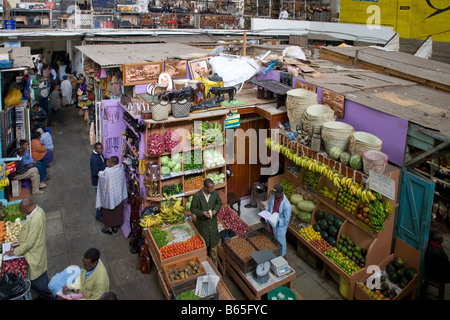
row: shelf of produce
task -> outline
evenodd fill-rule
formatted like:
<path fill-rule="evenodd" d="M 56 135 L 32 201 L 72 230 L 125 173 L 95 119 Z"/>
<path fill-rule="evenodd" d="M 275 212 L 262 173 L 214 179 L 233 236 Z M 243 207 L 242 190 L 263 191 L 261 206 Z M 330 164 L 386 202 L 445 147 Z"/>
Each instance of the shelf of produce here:
<path fill-rule="evenodd" d="M 163 259 L 160 251 L 149 229 L 145 228 L 142 231 L 144 235 L 146 243 L 147 243 L 155 265 L 159 266 L 159 270 L 162 270 L 163 265 L 175 263 L 176 261 L 181 260 L 187 259 L 195 256 L 202 261 L 207 254 L 206 245 L 203 239 L 197 229 L 191 221 L 188 219 L 184 222 L 175 225 L 184 224 L 188 224 L 193 230 L 195 235 L 199 236 L 203 242 L 204 246 L 198 249 L 194 250 L 178 255 L 164 259 Z"/>
<path fill-rule="evenodd" d="M 401 300 L 409 296 L 410 296 L 411 300 L 415 300 L 416 292 L 419 285 L 420 275 L 419 271 L 420 267 L 420 261 L 421 253 L 417 250 L 399 238 L 395 238 L 395 243 L 394 252 L 383 260 L 381 263 L 374 265 L 378 266 L 380 271 L 386 270 L 387 265 L 393 262 L 396 256 L 404 260 L 404 265 L 403 269 L 413 268 L 416 272 L 413 277 L 404 288 L 399 288 L 396 283 L 393 287 L 401 290 L 390 300 Z M 357 300 L 373 300 L 373 297 L 369 295 L 369 293 L 365 292 L 363 288 L 357 284 L 355 288 L 353 297 Z M 366 284 L 370 274 L 359 274 L 356 278 L 357 283 L 361 282 Z"/>

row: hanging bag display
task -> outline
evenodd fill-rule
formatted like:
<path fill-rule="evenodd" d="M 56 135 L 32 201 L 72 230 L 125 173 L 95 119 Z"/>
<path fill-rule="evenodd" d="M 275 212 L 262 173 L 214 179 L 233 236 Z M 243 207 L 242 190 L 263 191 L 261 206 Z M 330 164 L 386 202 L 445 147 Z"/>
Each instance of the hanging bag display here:
<path fill-rule="evenodd" d="M 168 97 L 164 95 L 158 103 L 154 104 L 153 103 L 151 107 L 152 115 L 152 119 L 156 121 L 159 121 L 168 119 L 170 108 L 170 103 Z"/>
<path fill-rule="evenodd" d="M 188 116 L 191 109 L 192 104 L 188 99 L 184 98 L 181 101 L 175 100 L 172 103 L 172 114 L 175 118 L 179 118 L 186 117 Z"/>

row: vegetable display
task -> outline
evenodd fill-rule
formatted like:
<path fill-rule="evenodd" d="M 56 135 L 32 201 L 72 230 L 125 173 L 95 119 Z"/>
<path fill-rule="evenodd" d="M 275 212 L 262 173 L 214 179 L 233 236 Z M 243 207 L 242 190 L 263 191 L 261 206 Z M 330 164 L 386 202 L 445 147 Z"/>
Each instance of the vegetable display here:
<path fill-rule="evenodd" d="M 202 151 L 200 150 L 196 150 L 192 151 L 184 152 L 183 157 L 183 163 L 184 169 L 185 171 L 190 170 L 200 169 L 203 168 L 203 158 Z"/>
<path fill-rule="evenodd" d="M 206 149 L 204 153 L 204 163 L 206 168 L 212 168 L 225 165 L 225 160 L 222 154 L 214 149 Z"/>
<path fill-rule="evenodd" d="M 164 176 L 170 175 L 172 172 L 175 173 L 181 172 L 182 166 L 181 167 L 182 158 L 181 153 L 174 153 L 176 154 L 172 154 L 169 158 L 168 154 L 161 157 L 161 175 Z"/>
<path fill-rule="evenodd" d="M 150 156 L 156 156 L 161 154 L 165 152 L 165 146 L 164 139 L 160 134 L 156 133 L 154 133 L 147 138 L 147 151 Z"/>
<path fill-rule="evenodd" d="M 195 290 L 190 289 L 190 290 L 183 291 L 183 292 L 178 295 L 177 296 L 177 300 L 198 300 L 201 298 L 196 295 L 195 294 Z"/>
<path fill-rule="evenodd" d="M 214 183 L 215 185 L 220 184 L 225 182 L 225 174 L 223 173 L 218 174 L 216 173 L 210 173 L 206 175 L 207 180 L 208 178 L 211 179 Z"/>
<path fill-rule="evenodd" d="M 170 266 L 168 267 L 167 272 L 168 277 L 170 282 L 187 279 L 193 276 L 197 276 L 204 273 L 205 271 L 201 264 L 201 263 L 198 262 L 192 259 L 188 260 L 190 261 L 186 261 L 186 263 L 184 266 L 177 268 L 176 265 Z"/>
<path fill-rule="evenodd" d="M 192 128 L 190 133 L 188 133 L 187 137 L 191 142 L 192 145 L 196 148 L 200 147 L 203 149 L 208 145 L 213 143 L 216 145 L 222 145 L 224 142 L 224 134 L 222 130 L 222 125 L 218 123 L 211 123 L 207 121 L 202 121 L 200 128 Z"/>
<path fill-rule="evenodd" d="M 158 228 L 151 230 L 152 237 L 154 238 L 154 239 L 158 248 L 160 248 L 164 246 L 169 242 L 168 233 L 165 231 Z"/>
<path fill-rule="evenodd" d="M 183 188 L 182 183 L 177 183 L 179 184 L 170 184 L 163 186 L 162 187 L 162 191 L 163 195 L 166 194 L 169 196 L 170 196 L 183 193 Z"/>
<path fill-rule="evenodd" d="M 217 217 L 220 221 L 224 228 L 233 230 L 236 234 L 237 235 L 243 235 L 251 231 L 251 227 L 250 229 L 247 224 L 244 223 L 241 219 L 232 209 L 224 207 L 225 208 L 221 208 L 217 214 Z"/>
<path fill-rule="evenodd" d="M 187 252 L 201 248 L 205 245 L 204 244 L 202 240 L 198 235 L 194 235 L 187 240 L 182 242 L 174 242 L 168 245 L 164 246 L 159 249 L 161 254 L 162 259 L 164 259 L 179 255 Z"/>
<path fill-rule="evenodd" d="M 5 243 L 18 241 L 18 237 L 21 229 L 23 228 L 23 223 L 21 219 L 19 218 L 15 218 L 17 219 L 13 222 L 9 221 L 6 222 L 6 231 L 5 236 L 3 241 L 5 242 Z"/>
<path fill-rule="evenodd" d="M 18 259 L 14 259 L 3 261 L 2 264 L 1 276 L 2 276 L 6 273 L 13 273 L 21 275 L 21 276 L 25 281 L 27 278 L 27 264 L 25 259 L 23 258 L 16 258 Z"/>
<path fill-rule="evenodd" d="M 184 191 L 186 192 L 198 190 L 202 188 L 203 186 L 203 182 L 204 180 L 202 175 L 198 175 L 194 176 L 190 176 L 185 178 L 184 185 Z"/>
<path fill-rule="evenodd" d="M 180 136 L 178 132 L 172 129 L 168 129 L 165 133 L 163 137 L 164 142 L 165 146 L 165 151 L 168 152 L 177 152 L 180 147 Z"/>

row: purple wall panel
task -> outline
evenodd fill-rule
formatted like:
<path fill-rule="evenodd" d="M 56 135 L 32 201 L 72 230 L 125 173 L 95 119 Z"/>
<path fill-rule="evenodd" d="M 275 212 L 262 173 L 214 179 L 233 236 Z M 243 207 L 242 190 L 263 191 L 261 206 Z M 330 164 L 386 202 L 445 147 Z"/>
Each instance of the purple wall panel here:
<path fill-rule="evenodd" d="M 110 100 L 102 100 L 102 113 L 101 118 L 102 132 L 102 136 L 104 151 L 104 155 L 106 159 L 112 156 L 118 156 L 120 161 L 122 161 L 122 145 L 124 142 L 122 137 L 122 133 L 125 129 L 125 123 L 123 120 L 123 115 L 124 109 L 119 105 L 118 100 L 108 99 Z"/>
<path fill-rule="evenodd" d="M 337 118 L 336 120 L 344 122 L 353 126 L 356 131 L 364 131 L 375 135 L 383 141 L 382 147 L 382 151 L 388 155 L 389 161 L 403 167 L 406 144 L 406 140 L 408 127 L 408 121 L 376 110 L 352 101 L 346 100 L 345 103 L 345 115 L 344 119 Z"/>

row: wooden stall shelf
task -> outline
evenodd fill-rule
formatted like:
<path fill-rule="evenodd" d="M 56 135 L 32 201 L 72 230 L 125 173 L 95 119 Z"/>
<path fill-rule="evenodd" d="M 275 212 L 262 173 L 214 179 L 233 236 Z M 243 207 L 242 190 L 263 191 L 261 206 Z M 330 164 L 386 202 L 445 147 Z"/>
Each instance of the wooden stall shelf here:
<path fill-rule="evenodd" d="M 182 279 L 176 280 L 170 280 L 169 273 L 170 268 L 180 269 L 188 265 L 190 261 L 193 261 L 198 264 L 201 261 L 195 256 L 192 257 L 187 259 L 183 259 L 176 261 L 172 264 L 167 264 L 162 266 L 163 276 L 165 281 L 170 289 L 175 285 L 177 284 L 185 281 L 205 274 L 205 272 L 204 268 L 203 268 L 200 263 L 201 272 L 199 274 L 198 272 L 190 276 L 188 276 Z"/>
<path fill-rule="evenodd" d="M 394 252 L 385 258 L 381 263 L 375 264 L 381 270 L 385 270 L 387 265 L 393 261 L 395 257 L 399 257 L 403 259 L 405 269 L 412 268 L 417 271 L 412 279 L 392 300 L 401 300 L 408 297 L 412 300 L 415 300 L 419 283 L 420 275 L 419 271 L 420 267 L 420 261 L 421 253 L 417 250 L 396 236 L 395 243 Z M 373 300 L 373 298 L 358 285 L 356 285 L 353 297 L 357 300 Z M 366 282 L 371 273 L 361 273 L 354 279 L 358 282 Z"/>

